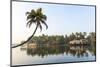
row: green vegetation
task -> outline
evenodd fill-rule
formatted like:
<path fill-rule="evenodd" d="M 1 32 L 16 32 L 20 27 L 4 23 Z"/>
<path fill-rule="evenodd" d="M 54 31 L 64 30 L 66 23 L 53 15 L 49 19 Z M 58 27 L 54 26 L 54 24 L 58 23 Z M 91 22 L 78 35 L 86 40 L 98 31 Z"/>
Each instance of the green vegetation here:
<path fill-rule="evenodd" d="M 41 44 L 39 45 L 44 44 L 50 45 L 54 45 L 58 44 L 56 45 L 68 44 L 70 41 L 75 40 L 85 39 L 88 40 L 89 44 L 95 44 L 96 42 L 96 37 L 95 32 L 92 32 L 87 35 L 87 33 L 85 32 L 81 33 L 83 32 L 75 32 L 77 33 L 73 33 L 68 36 L 67 35 L 63 36 L 65 35 L 54 35 L 50 36 L 42 34 L 44 35 L 40 36 L 35 36 L 29 41 L 27 42 L 30 43 L 36 43 L 37 45 Z"/>
<path fill-rule="evenodd" d="M 88 54 L 87 49 L 94 57 L 96 54 L 96 33 L 94 32 L 92 32 L 88 34 L 85 32 L 81 33 L 83 32 L 76 32 L 78 33 L 73 33 L 68 36 L 67 35 L 63 36 L 65 35 L 54 35 L 50 36 L 42 34 L 44 35 L 40 36 L 35 36 L 29 41 L 28 42 L 29 45 L 25 45 L 28 46 L 32 43 L 34 43 L 38 44 L 32 47 L 28 47 L 24 49 L 22 46 L 21 49 L 22 51 L 26 50 L 27 51 L 27 55 L 35 56 L 37 55 L 43 58 L 46 56 L 51 55 L 53 55 L 66 54 L 66 55 L 71 54 L 73 56 L 77 56 L 78 58 L 86 56 L 88 57 L 89 53 Z M 74 40 L 83 39 L 87 39 L 89 43 L 89 45 L 79 45 L 82 47 L 76 46 L 72 46 L 74 47 L 69 46 L 69 41 L 76 39 Z"/>
<path fill-rule="evenodd" d="M 26 26 L 29 26 L 30 29 L 30 27 L 33 23 L 36 24 L 36 27 L 33 33 L 27 40 L 22 42 L 22 43 L 12 47 L 13 48 L 20 46 L 28 42 L 29 40 L 30 42 L 30 40 L 34 35 L 39 27 L 42 32 L 42 25 L 40 24 L 44 24 L 46 27 L 47 30 L 48 26 L 45 22 L 47 20 L 47 16 L 42 13 L 42 8 L 38 8 L 37 10 L 32 9 L 31 12 L 26 12 L 27 17 L 27 21 L 28 21 Z"/>

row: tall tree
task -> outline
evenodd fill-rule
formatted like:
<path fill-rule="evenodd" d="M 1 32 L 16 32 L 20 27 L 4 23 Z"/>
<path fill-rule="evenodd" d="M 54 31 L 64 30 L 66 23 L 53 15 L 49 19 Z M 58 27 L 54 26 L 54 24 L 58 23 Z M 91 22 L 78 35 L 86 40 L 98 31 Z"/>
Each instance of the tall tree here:
<path fill-rule="evenodd" d="M 77 41 L 79 38 L 79 34 L 80 33 L 76 32 L 76 37 Z"/>
<path fill-rule="evenodd" d="M 36 27 L 32 35 L 25 41 L 20 44 L 17 45 L 12 47 L 13 48 L 20 46 L 26 43 L 33 37 L 36 32 L 38 27 L 39 27 L 42 32 L 42 25 L 40 24 L 44 24 L 46 27 L 47 30 L 48 28 L 48 26 L 45 21 L 47 20 L 47 17 L 44 13 L 43 15 L 42 8 L 38 8 L 37 10 L 32 9 L 31 12 L 26 12 L 27 20 L 28 21 L 26 25 L 27 26 L 29 26 L 29 29 L 33 23 L 36 24 Z"/>
<path fill-rule="evenodd" d="M 85 32 L 83 32 L 84 39 L 86 37 L 87 33 Z"/>

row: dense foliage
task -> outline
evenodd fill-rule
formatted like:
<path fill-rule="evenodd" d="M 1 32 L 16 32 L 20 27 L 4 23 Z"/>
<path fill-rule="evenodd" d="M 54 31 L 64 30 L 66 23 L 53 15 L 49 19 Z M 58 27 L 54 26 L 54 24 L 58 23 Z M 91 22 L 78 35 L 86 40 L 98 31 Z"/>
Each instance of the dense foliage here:
<path fill-rule="evenodd" d="M 73 33 L 68 36 L 69 35 L 52 35 L 50 36 L 42 34 L 41 36 L 35 36 L 27 43 L 31 43 L 42 44 L 47 44 L 51 45 L 54 44 L 52 45 L 56 44 L 60 44 L 58 45 L 64 44 L 68 44 L 70 41 L 75 40 L 85 39 L 88 40 L 89 44 L 95 44 L 96 42 L 96 33 L 94 32 L 92 32 L 88 34 L 85 32 L 75 32 L 77 33 Z"/>

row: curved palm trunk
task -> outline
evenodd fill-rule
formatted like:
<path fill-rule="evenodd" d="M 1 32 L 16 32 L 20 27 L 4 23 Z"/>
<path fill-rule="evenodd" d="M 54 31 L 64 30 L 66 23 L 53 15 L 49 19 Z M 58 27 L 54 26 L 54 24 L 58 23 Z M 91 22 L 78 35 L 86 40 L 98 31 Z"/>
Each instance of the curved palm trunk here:
<path fill-rule="evenodd" d="M 38 27 L 38 23 L 33 33 L 26 41 L 22 43 L 12 47 L 13 48 L 15 48 L 24 44 L 28 42 L 34 35 Z"/>

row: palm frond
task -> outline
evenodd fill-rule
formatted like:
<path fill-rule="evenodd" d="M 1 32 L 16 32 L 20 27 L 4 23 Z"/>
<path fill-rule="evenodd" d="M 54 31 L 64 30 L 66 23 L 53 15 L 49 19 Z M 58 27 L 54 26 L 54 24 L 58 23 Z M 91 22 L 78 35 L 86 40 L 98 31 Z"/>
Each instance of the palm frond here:
<path fill-rule="evenodd" d="M 36 11 L 40 13 L 41 11 L 42 13 L 42 8 L 38 8 Z"/>
<path fill-rule="evenodd" d="M 31 14 L 35 14 L 35 10 L 33 8 L 31 11 Z"/>
<path fill-rule="evenodd" d="M 30 12 L 26 12 L 28 22 L 27 22 L 26 26 L 29 26 L 29 29 L 33 22 L 34 23 L 38 24 L 38 26 L 39 26 L 41 31 L 42 31 L 42 27 L 41 23 L 43 23 L 46 27 L 46 29 L 48 29 L 48 25 L 44 22 L 47 20 L 47 16 L 42 13 L 42 8 L 39 8 L 35 11 L 33 8 Z"/>
<path fill-rule="evenodd" d="M 28 26 L 30 22 L 27 22 L 26 27 Z"/>
<path fill-rule="evenodd" d="M 44 20 L 41 20 L 41 21 L 46 27 L 46 29 L 48 29 L 48 25 L 46 24 Z"/>
<path fill-rule="evenodd" d="M 31 15 L 31 14 L 27 16 L 27 20 L 32 19 L 33 19 L 37 16 L 33 15 Z"/>
<path fill-rule="evenodd" d="M 30 12 L 26 12 L 26 15 L 30 14 Z"/>
<path fill-rule="evenodd" d="M 31 19 L 27 22 L 26 26 L 28 26 L 28 24 L 30 28 L 30 22 L 32 25 L 32 23 L 36 23 L 36 20 L 32 19 Z"/>
<path fill-rule="evenodd" d="M 40 29 L 40 31 L 42 31 L 42 27 L 40 23 L 39 25 Z"/>
<path fill-rule="evenodd" d="M 42 15 L 42 19 L 47 20 L 47 16 L 46 15 Z"/>
<path fill-rule="evenodd" d="M 30 28 L 32 24 L 32 22 L 30 22 L 29 27 Z"/>
<path fill-rule="evenodd" d="M 26 20 L 27 20 L 31 19 L 31 15 L 28 15 Z"/>
<path fill-rule="evenodd" d="M 32 9 L 31 12 L 26 12 L 27 16 L 27 20 L 32 19 L 30 18 L 35 18 L 36 14 L 35 15 L 35 10 Z"/>

